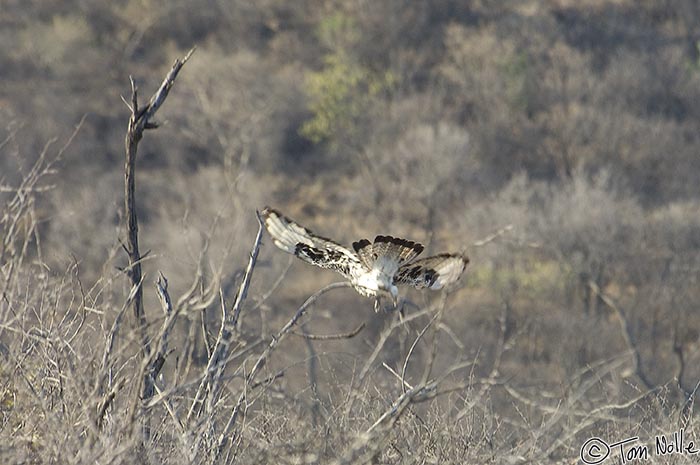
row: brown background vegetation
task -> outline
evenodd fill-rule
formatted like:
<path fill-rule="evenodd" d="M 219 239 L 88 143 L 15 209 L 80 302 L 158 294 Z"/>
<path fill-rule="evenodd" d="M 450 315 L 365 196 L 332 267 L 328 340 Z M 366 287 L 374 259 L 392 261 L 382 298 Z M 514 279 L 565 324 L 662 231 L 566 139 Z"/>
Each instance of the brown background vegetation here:
<path fill-rule="evenodd" d="M 346 289 L 324 294 L 303 321 L 303 331 L 316 334 L 344 333 L 367 323 L 354 338 L 318 342 L 291 334 L 265 366 L 266 374 L 285 373 L 259 395 L 237 435 L 233 464 L 285 458 L 327 463 L 341 456 L 401 393 L 402 384 L 382 363 L 399 372 L 414 340 L 444 303 L 430 340 L 419 343 L 406 373 L 408 383 L 417 382 L 430 359 L 435 373 L 470 362 L 447 379 L 459 388 L 405 413 L 370 456 L 379 463 L 574 462 L 581 444 L 590 436 L 649 438 L 694 424 L 692 395 L 700 378 L 698 283 L 700 268 L 700 6 L 695 0 L 477 1 L 175 1 L 121 0 L 113 2 L 9 0 L 0 7 L 0 190 L 3 214 L 0 389 L 0 458 L 22 463 L 119 462 L 130 458 L 118 435 L 86 445 L 80 414 L 65 416 L 66 405 L 78 405 L 87 382 L 64 374 L 97 370 L 105 338 L 130 290 L 119 268 L 126 266 L 123 197 L 124 136 L 128 118 L 129 74 L 147 98 L 176 59 L 197 46 L 157 119 L 162 127 L 147 134 L 139 148 L 137 190 L 143 262 L 146 317 L 155 323 L 162 315 L 152 284 L 162 270 L 175 301 L 194 281 L 202 297 L 209 285 L 228 302 L 234 300 L 256 233 L 255 209 L 270 204 L 317 232 L 345 243 L 387 233 L 422 242 L 429 252 L 464 251 L 472 260 L 464 279 L 447 296 L 407 291 L 406 316 L 430 310 L 396 328 L 387 338 L 361 387 L 352 383 L 397 315 L 373 313 L 371 302 Z M 338 277 L 289 259 L 265 237 L 243 312 L 245 333 L 267 341 L 309 296 Z M 191 350 L 182 357 L 201 365 L 220 322 L 219 297 L 180 316 L 170 346 Z M 154 463 L 206 463 L 210 456 L 185 457 L 163 422 L 156 430 L 149 459 Z M 78 321 L 88 307 L 83 333 L 68 351 L 52 346 L 63 323 Z M 123 336 L 123 370 L 132 362 L 136 338 Z M 173 355 L 168 359 L 162 389 L 183 362 Z M 348 388 L 361 396 L 346 413 Z M 61 369 L 49 362 L 63 357 L 75 365 Z"/>

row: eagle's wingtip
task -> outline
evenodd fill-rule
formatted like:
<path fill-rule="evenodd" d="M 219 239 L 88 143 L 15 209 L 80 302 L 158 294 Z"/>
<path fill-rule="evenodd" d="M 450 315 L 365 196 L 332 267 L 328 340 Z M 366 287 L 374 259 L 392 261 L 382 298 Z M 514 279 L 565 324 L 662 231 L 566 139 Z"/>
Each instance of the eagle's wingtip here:
<path fill-rule="evenodd" d="M 273 218 L 286 218 L 279 211 L 269 206 L 265 206 L 261 211 L 260 214 L 263 219 L 267 221 L 268 219 Z"/>

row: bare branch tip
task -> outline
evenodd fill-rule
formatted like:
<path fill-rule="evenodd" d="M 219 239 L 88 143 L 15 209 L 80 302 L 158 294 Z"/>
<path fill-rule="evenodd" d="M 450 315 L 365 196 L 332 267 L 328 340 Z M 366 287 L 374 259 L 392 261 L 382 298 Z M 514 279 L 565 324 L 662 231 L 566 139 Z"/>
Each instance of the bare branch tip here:
<path fill-rule="evenodd" d="M 130 111 L 132 113 L 134 112 L 132 106 L 126 99 L 124 96 L 120 94 L 120 97 L 123 102 L 127 107 Z"/>
<path fill-rule="evenodd" d="M 197 48 L 197 46 L 196 45 L 191 48 L 182 60 L 181 63 L 184 65 L 190 58 Z"/>
<path fill-rule="evenodd" d="M 130 107 L 132 111 L 132 115 L 138 117 L 137 113 L 139 112 L 138 103 L 138 89 L 136 85 L 135 81 L 132 75 L 129 75 L 129 78 L 132 92 L 131 99 L 131 103 Z"/>
<path fill-rule="evenodd" d="M 168 281 L 164 274 L 163 274 L 161 270 L 158 270 L 158 274 L 159 274 L 158 278 L 156 282 L 157 285 L 167 291 L 168 287 Z"/>
<path fill-rule="evenodd" d="M 126 244 L 120 239 L 119 238 L 119 243 L 122 248 L 127 255 L 130 254 L 130 251 Z"/>

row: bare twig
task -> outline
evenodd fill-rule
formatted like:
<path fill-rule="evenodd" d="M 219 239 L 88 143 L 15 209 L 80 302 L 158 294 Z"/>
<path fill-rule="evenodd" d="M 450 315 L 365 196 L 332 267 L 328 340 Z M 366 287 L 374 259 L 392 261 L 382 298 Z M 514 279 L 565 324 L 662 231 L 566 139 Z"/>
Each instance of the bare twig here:
<path fill-rule="evenodd" d="M 653 390 L 655 385 L 646 375 L 642 368 L 641 356 L 631 330 L 625 313 L 623 309 L 615 303 L 613 299 L 601 290 L 599 286 L 592 280 L 589 280 L 587 284 L 593 293 L 597 295 L 615 314 L 620 324 L 624 341 L 632 355 L 633 369 L 635 373 L 648 390 Z"/>
<path fill-rule="evenodd" d="M 210 242 L 213 231 L 217 224 L 218 218 L 214 222 L 206 236 L 203 244 L 199 252 L 196 271 L 190 286 L 177 301 L 175 304 L 176 311 L 199 310 L 206 308 L 215 300 L 219 292 L 219 281 L 220 272 L 216 272 L 209 285 L 202 289 L 204 280 L 205 258 L 209 250 Z"/>
<path fill-rule="evenodd" d="M 273 284 L 269 287 L 267 291 L 258 298 L 256 304 L 252 307 L 251 311 L 254 311 L 261 307 L 267 300 L 276 290 L 285 278 L 288 271 L 291 267 L 296 257 L 292 255 L 289 255 L 288 263 L 287 264 Z"/>
<path fill-rule="evenodd" d="M 213 405 L 216 395 L 216 389 L 214 385 L 223 370 L 231 348 L 231 343 L 238 324 L 242 305 L 246 297 L 259 251 L 263 228 L 260 214 L 256 212 L 258 224 L 258 229 L 254 243 L 251 250 L 248 265 L 230 313 L 222 303 L 222 320 L 217 339 L 211 352 L 204 375 L 187 415 L 188 421 L 192 418 L 195 412 L 202 407 L 208 395 L 208 405 Z"/>
<path fill-rule="evenodd" d="M 353 330 L 349 332 L 336 334 L 324 335 L 318 335 L 299 332 L 295 331 L 291 331 L 291 334 L 295 335 L 311 340 L 330 340 L 345 339 L 349 339 L 354 337 L 362 331 L 367 324 L 363 321 L 358 327 Z"/>
<path fill-rule="evenodd" d="M 101 362 L 100 368 L 97 374 L 98 378 L 95 383 L 95 389 L 96 397 L 100 399 L 95 418 L 94 423 L 97 428 L 101 428 L 104 415 L 111 404 L 116 394 L 121 387 L 120 383 L 115 386 L 105 396 L 103 393 L 105 384 L 111 371 L 110 360 L 112 356 L 114 348 L 114 342 L 121 326 L 121 322 L 124 314 L 131 304 L 138 290 L 142 284 L 142 280 L 132 287 L 130 292 L 121 309 L 118 313 L 113 323 L 107 338 Z"/>
<path fill-rule="evenodd" d="M 158 345 L 156 351 L 149 356 L 149 362 L 146 371 L 147 378 L 146 380 L 147 384 L 144 393 L 144 399 L 150 399 L 155 393 L 155 381 L 165 362 L 169 341 L 169 336 L 176 319 L 178 312 L 173 310 L 173 305 L 168 290 L 168 281 L 162 273 L 158 273 L 161 274 L 155 284 L 156 292 L 164 314 L 163 324 L 158 339 Z"/>
<path fill-rule="evenodd" d="M 41 262 L 41 253 L 39 236 L 34 209 L 35 205 L 35 194 L 49 190 L 54 186 L 44 186 L 38 185 L 48 176 L 55 173 L 55 165 L 62 157 L 81 129 L 86 117 L 84 114 L 65 143 L 53 157 L 49 157 L 49 149 L 57 139 L 52 139 L 47 142 L 29 171 L 23 176 L 19 186 L 5 190 L 14 194 L 4 206 L 0 214 L 0 264 L 9 266 L 2 270 L 3 280 L 0 296 L 3 300 L 9 301 L 7 294 L 15 277 L 15 273 L 22 264 L 32 239 L 34 237 L 39 259 Z M 15 136 L 13 131 L 2 144 L 6 143 Z"/>
<path fill-rule="evenodd" d="M 409 389 L 413 389 L 413 386 L 410 384 L 398 373 L 385 362 L 382 362 L 382 366 L 401 382 L 404 387 L 404 393 L 406 390 L 405 388 Z"/>
<path fill-rule="evenodd" d="M 506 314 L 508 307 L 504 305 L 503 313 L 499 319 L 500 327 L 499 338 L 493 363 L 491 370 L 487 379 L 483 384 L 476 396 L 468 402 L 466 407 L 464 408 L 456 415 L 455 420 L 458 421 L 468 414 L 474 406 L 481 402 L 489 387 L 497 383 L 500 372 L 501 362 L 503 353 L 507 350 L 505 336 L 506 338 L 506 324 L 507 314 Z"/>
<path fill-rule="evenodd" d="M 313 344 L 313 340 L 309 338 L 305 338 L 304 341 L 307 351 L 306 363 L 307 369 L 307 381 L 311 390 L 311 414 L 312 424 L 315 429 L 318 425 L 321 414 L 320 408 L 321 396 L 318 385 L 318 375 L 317 377 L 318 367 L 317 354 Z M 306 321 L 301 324 L 302 335 L 306 334 Z"/>
<path fill-rule="evenodd" d="M 245 409 L 244 405 L 246 401 L 248 393 L 248 385 L 253 383 L 255 377 L 266 362 L 270 355 L 298 321 L 315 302 L 322 295 L 334 289 L 351 287 L 350 282 L 344 281 L 329 284 L 311 296 L 300 306 L 292 317 L 278 332 L 271 340 L 269 344 L 258 358 L 252 368 L 246 376 L 244 386 L 237 402 L 234 407 L 227 423 L 219 436 L 217 444 L 217 454 L 221 454 L 224 445 L 242 409 L 245 415 Z"/>
<path fill-rule="evenodd" d="M 246 299 L 248 290 L 252 276 L 252 273 L 256 263 L 261 241 L 263 230 L 263 223 L 259 212 L 256 210 L 256 215 L 258 223 L 258 229 L 255 240 L 254 246 L 251 252 L 248 264 L 245 272 L 244 277 L 232 308 L 232 318 L 231 325 L 234 329 L 238 329 L 239 318 L 243 301 Z"/>
<path fill-rule="evenodd" d="M 508 224 L 495 232 L 489 235 L 484 238 L 473 243 L 472 245 L 476 247 L 480 247 L 485 245 L 493 241 L 509 232 L 515 228 L 512 224 Z"/>
<path fill-rule="evenodd" d="M 162 394 L 156 383 L 156 380 L 164 364 L 168 350 L 169 336 L 179 311 L 180 307 L 174 311 L 171 299 L 168 290 L 168 282 L 162 272 L 159 272 L 159 277 L 155 284 L 156 292 L 165 316 L 159 339 L 158 347 L 155 353 L 151 356 L 147 372 L 149 379 L 149 388 L 153 390 L 146 399 L 152 399 L 156 393 Z M 181 434 L 180 437 L 185 439 L 184 430 L 184 426 L 168 398 L 164 398 L 163 402 L 170 416 Z M 149 408 L 148 404 L 146 401 L 141 407 L 145 409 Z"/>
<path fill-rule="evenodd" d="M 393 423 L 403 411 L 409 403 L 423 401 L 430 399 L 437 393 L 437 381 L 432 381 L 408 390 L 401 395 L 392 405 L 389 409 L 384 412 L 369 428 L 365 433 L 369 433 L 381 426 L 387 426 L 386 424 L 390 422 Z"/>
<path fill-rule="evenodd" d="M 373 365 L 390 336 L 394 330 L 406 324 L 410 321 L 430 313 L 433 310 L 429 308 L 412 314 L 402 319 L 399 312 L 396 313 L 396 318 L 390 323 L 389 327 L 383 330 L 377 343 L 376 344 L 372 353 L 365 362 L 357 378 L 352 381 L 348 399 L 345 408 L 345 415 L 349 416 L 353 409 L 355 402 L 359 396 L 360 389 L 370 372 Z"/>
<path fill-rule="evenodd" d="M 70 345 L 80 332 L 87 318 L 86 299 L 86 295 L 80 277 L 80 271 L 78 262 L 74 255 L 72 255 L 73 261 L 74 261 L 75 277 L 81 297 L 80 308 L 79 315 L 80 313 L 80 320 L 77 326 L 72 335 L 67 337 L 67 344 Z"/>
<path fill-rule="evenodd" d="M 121 325 L 121 320 L 126 309 L 130 306 L 134 299 L 139 287 L 142 285 L 142 280 L 131 288 L 130 292 L 121 309 L 118 313 L 112 326 L 105 345 L 101 366 L 99 373 L 103 373 L 107 370 L 110 358 L 112 354 L 114 346 L 114 342 Z"/>
<path fill-rule="evenodd" d="M 405 377 L 408 364 L 411 357 L 418 343 L 428 329 L 435 321 L 439 316 L 441 312 L 437 312 L 424 328 L 420 332 L 415 339 L 410 348 L 405 358 L 401 373 L 401 377 L 403 390 L 404 393 L 407 392 L 406 387 Z"/>
<path fill-rule="evenodd" d="M 332 463 L 339 465 L 343 465 L 373 463 L 373 458 L 382 447 L 387 436 L 398 419 L 410 404 L 425 401 L 434 397 L 437 391 L 437 381 L 430 381 L 410 389 L 400 395 L 392 404 L 367 430 L 358 436 L 342 457 Z"/>
<path fill-rule="evenodd" d="M 168 282 L 162 272 L 159 272 L 159 277 L 155 284 L 157 296 L 161 304 L 162 309 L 165 316 L 171 315 L 173 309 L 172 302 L 168 290 Z"/>

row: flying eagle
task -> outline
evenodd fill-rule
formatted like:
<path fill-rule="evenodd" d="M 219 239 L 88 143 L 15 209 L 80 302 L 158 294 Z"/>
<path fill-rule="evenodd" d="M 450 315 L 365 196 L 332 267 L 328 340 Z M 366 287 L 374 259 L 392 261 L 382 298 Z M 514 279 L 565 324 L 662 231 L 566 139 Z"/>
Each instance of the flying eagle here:
<path fill-rule="evenodd" d="M 418 260 L 414 260 L 425 249 L 420 243 L 390 236 L 379 235 L 375 237 L 374 242 L 364 239 L 354 242 L 351 250 L 329 239 L 317 235 L 270 207 L 266 207 L 261 213 L 265 226 L 277 247 L 311 264 L 336 271 L 343 275 L 361 295 L 375 298 L 375 311 L 380 308 L 379 297 L 390 297 L 396 308 L 398 296 L 397 285 L 409 285 L 419 289 L 427 288 L 437 290 L 455 282 L 459 279 L 470 259 L 460 254 L 444 253 Z"/>

